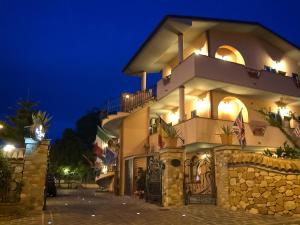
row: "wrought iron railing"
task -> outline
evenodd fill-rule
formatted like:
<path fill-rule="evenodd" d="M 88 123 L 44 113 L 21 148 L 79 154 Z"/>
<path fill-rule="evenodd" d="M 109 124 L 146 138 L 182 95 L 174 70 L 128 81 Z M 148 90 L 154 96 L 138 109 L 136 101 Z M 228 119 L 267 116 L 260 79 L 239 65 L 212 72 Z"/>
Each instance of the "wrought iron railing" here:
<path fill-rule="evenodd" d="M 120 98 L 110 99 L 109 99 L 103 104 L 101 108 L 103 112 L 104 112 L 108 115 L 111 114 L 115 114 L 118 112 L 130 112 L 135 109 L 139 107 L 141 107 L 148 102 L 154 99 L 155 99 L 156 93 L 156 86 L 153 86 L 155 87 L 142 91 L 138 91 L 134 93 L 122 93 Z"/>

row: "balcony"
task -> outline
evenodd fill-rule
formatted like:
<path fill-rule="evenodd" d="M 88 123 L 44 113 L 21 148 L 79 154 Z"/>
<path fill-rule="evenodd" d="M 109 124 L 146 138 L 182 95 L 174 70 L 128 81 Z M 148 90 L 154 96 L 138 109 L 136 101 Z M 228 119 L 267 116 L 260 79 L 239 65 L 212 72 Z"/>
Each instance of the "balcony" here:
<path fill-rule="evenodd" d="M 175 126 L 180 132 L 184 141 L 184 146 L 193 146 L 197 148 L 210 148 L 221 144 L 220 136 L 217 134 L 221 134 L 221 126 L 226 125 L 232 126 L 233 122 L 232 121 L 228 121 L 206 118 L 197 117 L 192 119 L 185 121 Z M 250 125 L 247 123 L 245 123 L 246 138 L 247 144 L 247 148 L 252 149 L 257 149 L 262 150 L 267 148 L 276 148 L 282 145 L 286 139 L 286 138 L 278 128 L 270 126 L 266 126 L 265 132 L 263 136 L 257 136 L 253 135 Z M 157 143 L 158 137 L 158 133 L 150 135 L 150 147 L 156 152 L 159 148 Z M 233 145 L 239 145 L 237 138 L 234 135 L 233 140 Z M 182 145 L 182 141 L 178 140 L 178 146 Z"/>
<path fill-rule="evenodd" d="M 229 90 L 238 94 L 245 94 L 245 93 L 253 95 L 259 94 L 272 93 L 290 96 L 300 98 L 300 89 L 296 86 L 292 77 L 280 75 L 275 73 L 263 70 L 256 70 L 248 68 L 242 65 L 214 58 L 202 55 L 197 55 L 193 54 L 182 63 L 175 68 L 169 78 L 160 80 L 157 84 L 157 99 L 161 99 L 173 91 L 181 85 L 193 85 L 196 78 L 198 83 L 202 84 L 199 89 L 209 90 L 216 89 L 223 89 L 225 92 Z M 240 87 L 244 87 L 243 91 Z"/>
<path fill-rule="evenodd" d="M 122 120 L 127 117 L 130 113 L 131 112 L 143 106 L 148 103 L 155 98 L 155 97 L 154 93 L 152 89 L 147 89 L 149 90 L 142 91 L 138 91 L 135 93 L 123 93 L 119 99 L 114 99 L 107 101 L 107 102 L 102 108 L 102 109 L 106 114 L 106 118 L 102 120 L 102 127 L 109 131 L 116 136 L 119 136 L 119 129 L 121 125 Z"/>

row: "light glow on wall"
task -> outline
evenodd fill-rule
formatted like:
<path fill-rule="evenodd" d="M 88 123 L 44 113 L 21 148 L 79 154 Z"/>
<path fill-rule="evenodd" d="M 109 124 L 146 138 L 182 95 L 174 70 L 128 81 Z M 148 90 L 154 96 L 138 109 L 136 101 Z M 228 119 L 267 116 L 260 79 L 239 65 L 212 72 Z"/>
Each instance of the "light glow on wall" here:
<path fill-rule="evenodd" d="M 175 111 L 177 112 L 172 112 L 168 113 L 167 117 L 167 121 L 170 123 L 171 121 L 172 125 L 173 125 L 178 123 L 179 119 L 179 111 Z"/>
<path fill-rule="evenodd" d="M 203 46 L 194 50 L 195 55 L 203 55 L 208 56 L 208 50 L 207 41 Z"/>
<path fill-rule="evenodd" d="M 223 45 L 218 48 L 215 54 L 215 58 L 222 59 L 220 60 L 228 61 L 240 64 L 245 65 L 245 63 L 244 59 L 239 51 L 233 47 L 228 45 Z"/>
<path fill-rule="evenodd" d="M 288 117 L 290 116 L 290 110 L 286 107 L 278 107 L 278 110 L 281 117 L 284 118 L 285 116 Z"/>
<path fill-rule="evenodd" d="M 210 103 L 209 96 L 208 94 L 203 97 L 198 98 L 195 100 L 194 101 L 194 109 L 195 109 L 198 116 L 203 117 L 209 117 L 210 109 Z"/>
<path fill-rule="evenodd" d="M 246 106 L 238 99 L 234 97 L 226 97 L 219 103 L 218 108 L 218 117 L 219 119 L 228 120 L 234 121 L 238 115 L 238 114 L 242 109 L 242 113 L 244 121 L 244 122 L 248 122 L 248 112 Z"/>
<path fill-rule="evenodd" d="M 108 167 L 105 165 L 103 165 L 102 168 L 102 172 L 103 174 L 107 174 L 108 172 Z"/>
<path fill-rule="evenodd" d="M 275 69 L 277 72 L 280 71 L 286 71 L 286 65 L 284 61 L 282 59 L 281 61 L 271 60 L 271 67 Z"/>

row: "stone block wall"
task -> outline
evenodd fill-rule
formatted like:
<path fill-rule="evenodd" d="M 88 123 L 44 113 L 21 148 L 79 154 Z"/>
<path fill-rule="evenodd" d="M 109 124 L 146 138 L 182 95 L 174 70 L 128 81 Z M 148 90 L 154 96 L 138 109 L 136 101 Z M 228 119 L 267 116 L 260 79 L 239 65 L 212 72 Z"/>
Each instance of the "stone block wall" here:
<path fill-rule="evenodd" d="M 221 206 L 224 208 L 228 208 L 230 207 L 229 200 L 229 180 L 228 165 L 229 161 L 232 156 L 232 155 L 240 153 L 240 149 L 236 147 L 230 146 L 222 146 L 214 149 L 215 153 L 215 180 L 216 184 L 217 200 L 217 205 Z"/>
<path fill-rule="evenodd" d="M 278 171 L 269 171 L 263 168 L 258 168 L 254 166 L 245 165 L 240 167 L 229 167 L 228 171 L 229 173 L 229 203 L 232 210 L 242 209 L 251 213 L 258 214 L 256 213 L 275 215 L 296 215 L 300 216 L 300 174 L 295 174 L 281 173 Z"/>
<path fill-rule="evenodd" d="M 21 203 L 26 209 L 35 210 L 42 210 L 44 203 L 44 195 L 45 183 L 47 168 L 48 153 L 49 141 L 47 140 L 42 140 L 33 151 L 26 151 L 25 155 L 25 159 L 23 176 L 23 180 L 24 184 L 21 195 Z"/>
<path fill-rule="evenodd" d="M 23 183 L 22 180 L 23 172 L 24 160 L 22 159 L 9 159 L 10 167 L 11 165 L 12 175 L 12 179 L 10 184 L 10 188 L 9 192 L 7 196 L 6 202 L 18 202 L 20 199 L 20 194 L 22 187 Z"/>
<path fill-rule="evenodd" d="M 176 206 L 183 205 L 184 201 L 183 194 L 183 180 L 184 176 L 183 172 L 184 156 L 184 150 L 181 148 L 177 148 L 173 149 L 167 149 L 161 150 L 160 155 L 160 159 L 164 164 L 164 169 L 162 179 L 162 194 L 163 192 L 162 201 L 162 205 L 165 207 L 172 206 Z M 178 160 L 181 164 L 177 166 L 172 165 L 172 160 Z"/>
<path fill-rule="evenodd" d="M 258 214 L 300 216 L 300 160 L 291 160 L 271 158 L 257 153 L 247 153 L 239 151 L 231 146 L 224 146 L 215 150 L 216 164 L 217 203 L 217 205 L 234 210 L 243 210 L 254 214 Z"/>

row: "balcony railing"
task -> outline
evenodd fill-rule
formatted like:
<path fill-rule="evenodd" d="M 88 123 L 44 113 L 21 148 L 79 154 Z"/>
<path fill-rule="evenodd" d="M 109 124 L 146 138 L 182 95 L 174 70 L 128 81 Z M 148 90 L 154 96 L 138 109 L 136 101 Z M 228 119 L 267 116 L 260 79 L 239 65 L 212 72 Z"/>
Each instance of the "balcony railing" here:
<path fill-rule="evenodd" d="M 133 110 L 138 107 L 142 106 L 149 101 L 153 99 L 154 95 L 153 97 L 152 89 L 150 89 L 143 91 L 139 91 L 133 94 L 125 93 L 122 94 L 121 101 L 121 111 L 124 112 L 129 112 Z"/>
<path fill-rule="evenodd" d="M 142 91 L 138 91 L 134 93 L 122 93 L 121 98 L 110 99 L 101 107 L 103 111 L 107 113 L 107 115 L 112 114 L 114 114 L 118 112 L 130 112 L 135 109 L 144 105 L 148 102 L 154 99 L 155 99 L 156 87 Z"/>

